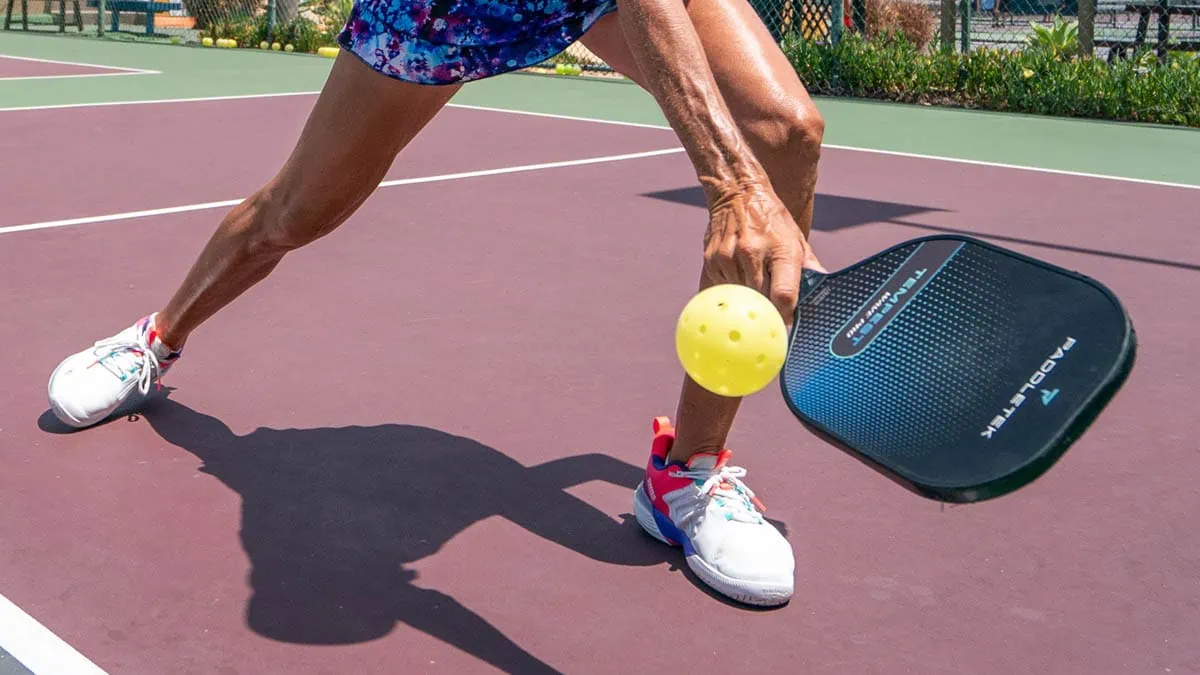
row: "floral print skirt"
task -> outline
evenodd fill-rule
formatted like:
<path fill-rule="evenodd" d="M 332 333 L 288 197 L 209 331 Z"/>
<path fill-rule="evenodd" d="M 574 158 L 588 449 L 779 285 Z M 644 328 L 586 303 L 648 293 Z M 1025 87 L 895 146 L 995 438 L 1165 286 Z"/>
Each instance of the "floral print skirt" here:
<path fill-rule="evenodd" d="M 355 0 L 352 13 L 338 38 L 339 45 L 379 72 L 402 81 L 433 85 L 461 83 L 485 78 L 534 65 L 558 54 L 583 36 L 597 19 L 617 9 L 616 0 Z"/>

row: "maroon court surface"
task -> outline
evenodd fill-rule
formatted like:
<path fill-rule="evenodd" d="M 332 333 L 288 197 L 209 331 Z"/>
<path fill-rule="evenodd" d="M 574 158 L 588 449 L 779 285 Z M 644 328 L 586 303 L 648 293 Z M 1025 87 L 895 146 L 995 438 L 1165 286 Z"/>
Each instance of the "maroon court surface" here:
<path fill-rule="evenodd" d="M 214 209 L 0 234 L 0 339 L 8 346 L 0 387 L 0 592 L 110 673 L 673 673 L 698 669 L 755 673 L 946 674 L 1198 672 L 1200 471 L 1188 411 L 1194 406 L 1195 286 L 1200 275 L 1199 191 L 829 149 L 824 156 L 814 241 L 827 267 L 837 268 L 900 240 L 946 230 L 972 233 L 1103 280 L 1125 301 L 1140 337 L 1139 361 L 1125 388 L 1090 431 L 1045 478 L 1002 500 L 950 509 L 911 495 L 801 430 L 772 387 L 745 402 L 731 441 L 735 459 L 795 547 L 798 566 L 794 601 L 780 610 L 752 612 L 703 592 L 677 552 L 647 538 L 632 521 L 632 493 L 646 459 L 652 416 L 674 413 L 681 372 L 673 351 L 674 320 L 696 285 L 705 219 L 688 159 L 680 154 L 381 188 L 343 228 L 285 260 L 273 275 L 202 327 L 156 397 L 139 414 L 78 433 L 64 433 L 47 414 L 45 382 L 59 359 L 121 329 L 166 300 L 225 210 Z M 270 176 L 289 150 L 313 98 L 292 98 L 1 113 L 0 155 L 25 159 L 0 170 L 0 227 L 239 198 Z M 666 131 L 450 108 L 397 162 L 388 178 L 412 178 L 671 148 L 678 142 Z M 177 134 L 162 158 L 127 151 L 117 132 L 135 125 L 153 139 Z M 65 190 L 54 180 L 69 173 L 87 176 Z M 87 116 L 90 127 L 74 136 L 70 116 Z"/>
<path fill-rule="evenodd" d="M 0 79 L 35 78 L 92 75 L 130 73 L 127 69 L 112 68 L 103 66 L 77 63 L 73 63 L 0 55 Z"/>

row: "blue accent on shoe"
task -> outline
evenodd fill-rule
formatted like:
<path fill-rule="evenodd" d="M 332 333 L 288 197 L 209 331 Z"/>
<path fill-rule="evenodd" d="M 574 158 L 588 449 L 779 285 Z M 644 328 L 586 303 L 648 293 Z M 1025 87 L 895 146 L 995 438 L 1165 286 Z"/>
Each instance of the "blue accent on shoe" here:
<path fill-rule="evenodd" d="M 695 551 L 690 540 L 683 531 L 674 524 L 671 519 L 652 506 L 652 510 L 656 525 L 662 535 L 682 546 L 685 554 L 689 556 L 695 555 Z"/>

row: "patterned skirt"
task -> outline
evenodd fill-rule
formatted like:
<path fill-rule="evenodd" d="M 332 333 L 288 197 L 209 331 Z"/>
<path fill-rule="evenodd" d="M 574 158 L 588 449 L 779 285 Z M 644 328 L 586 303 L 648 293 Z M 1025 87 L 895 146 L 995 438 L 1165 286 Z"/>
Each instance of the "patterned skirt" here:
<path fill-rule="evenodd" d="M 390 77 L 409 82 L 434 85 L 461 83 L 485 78 L 534 65 L 556 55 L 581 38 L 597 19 L 617 9 L 616 0 L 355 0 L 351 16 L 338 37 L 339 44 L 374 69 Z"/>

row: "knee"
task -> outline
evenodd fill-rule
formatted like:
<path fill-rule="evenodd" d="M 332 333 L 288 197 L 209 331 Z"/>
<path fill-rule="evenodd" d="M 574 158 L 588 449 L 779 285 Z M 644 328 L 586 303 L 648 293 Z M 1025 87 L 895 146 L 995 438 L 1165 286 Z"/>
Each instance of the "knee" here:
<path fill-rule="evenodd" d="M 754 146 L 769 170 L 773 167 L 786 172 L 808 169 L 814 169 L 820 157 L 825 124 L 820 112 L 808 101 L 779 107 L 752 122 L 749 130 L 750 142 Z"/>

